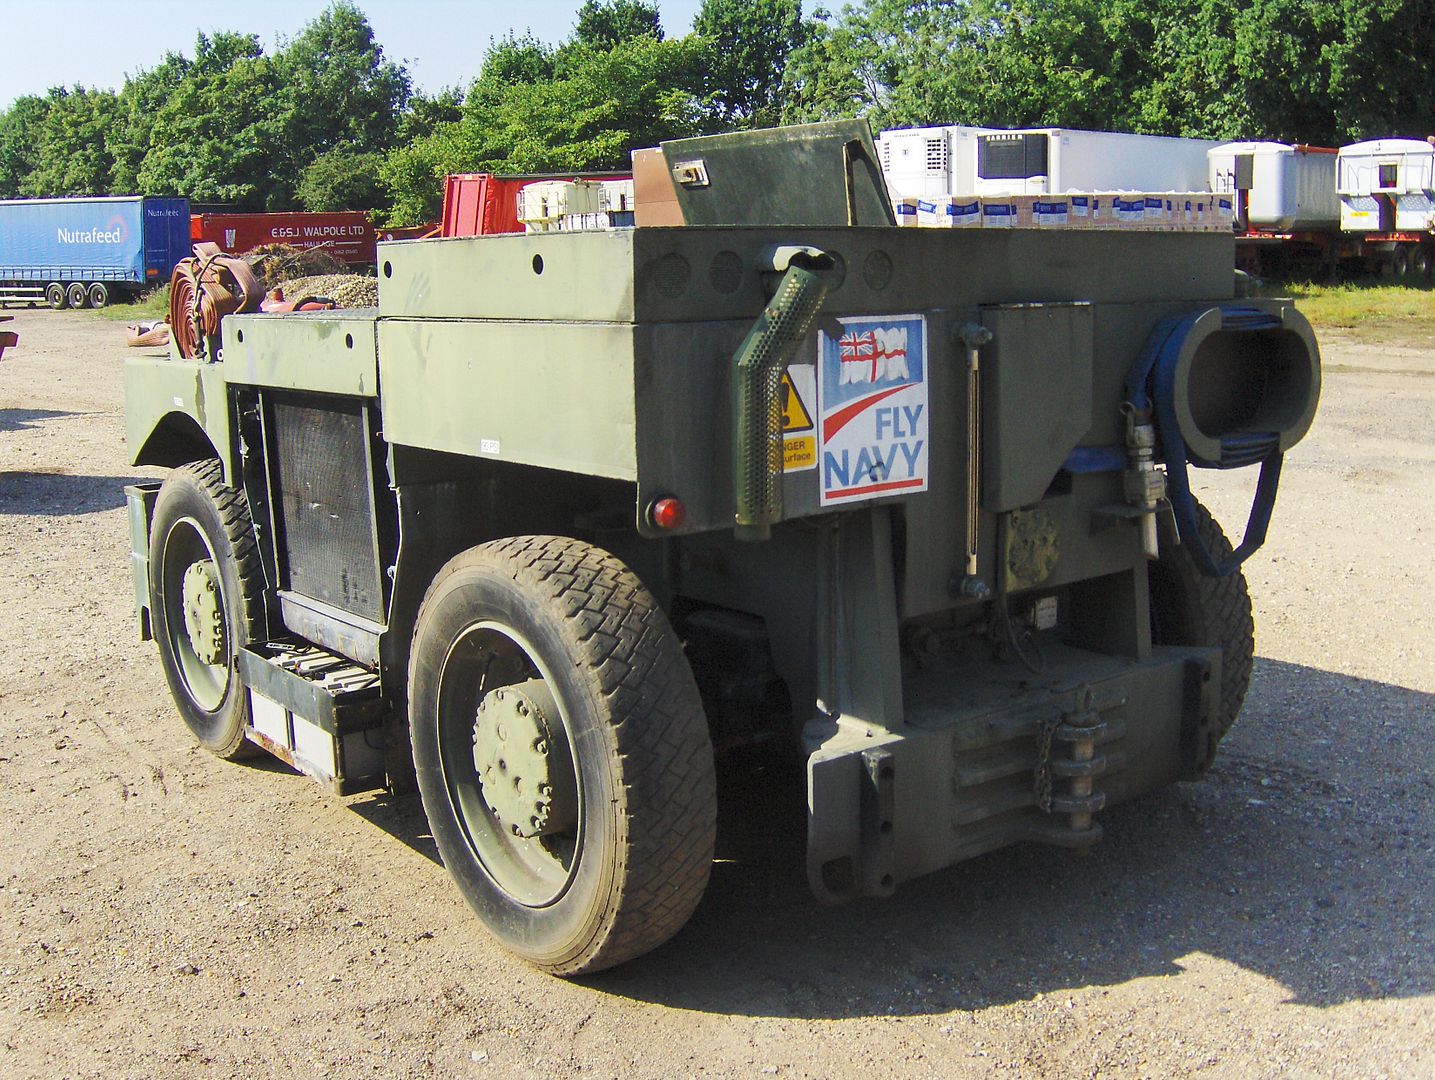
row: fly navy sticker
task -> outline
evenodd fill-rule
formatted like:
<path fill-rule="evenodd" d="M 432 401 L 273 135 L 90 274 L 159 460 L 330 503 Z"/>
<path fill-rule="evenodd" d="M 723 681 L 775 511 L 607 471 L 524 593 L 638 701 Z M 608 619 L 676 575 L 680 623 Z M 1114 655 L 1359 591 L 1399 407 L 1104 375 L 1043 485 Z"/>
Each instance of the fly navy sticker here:
<path fill-rule="evenodd" d="M 926 321 L 922 315 L 842 318 L 840 337 L 822 331 L 818 338 L 821 506 L 844 505 L 876 497 L 926 491 L 929 479 L 929 413 Z"/>

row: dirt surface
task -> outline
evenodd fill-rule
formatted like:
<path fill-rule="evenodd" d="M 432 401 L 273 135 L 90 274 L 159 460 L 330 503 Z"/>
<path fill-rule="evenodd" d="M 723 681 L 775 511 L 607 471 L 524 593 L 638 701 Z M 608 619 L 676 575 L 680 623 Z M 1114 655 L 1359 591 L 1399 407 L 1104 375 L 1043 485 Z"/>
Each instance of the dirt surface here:
<path fill-rule="evenodd" d="M 1376 347 L 1329 335 L 1324 403 L 1312 436 L 1289 457 L 1269 545 L 1249 563 L 1260 654 L 1248 706 L 1210 778 L 1104 813 L 1107 839 L 1087 858 L 1030 846 L 1003 851 L 903 887 L 894 900 L 821 909 L 804 887 L 801 804 L 762 774 L 729 781 L 712 887 L 692 923 L 670 946 L 621 970 L 579 983 L 561 983 L 504 954 L 481 930 L 438 865 L 416 798 L 333 798 L 277 763 L 227 764 L 198 751 L 170 706 L 153 646 L 136 641 L 122 484 L 145 471 L 126 466 L 122 411 L 123 328 L 85 313 L 15 310 L 21 346 L 0 362 L 0 703 L 0 818 L 7 822 L 0 875 L 0 1070 L 6 1077 L 377 1076 L 914 1076 L 1430 1076 L 1435 1070 L 1435 657 L 1430 641 L 1435 583 L 1435 341 Z M 1244 522 L 1248 484 L 1202 473 L 1200 490 L 1232 533 Z"/>

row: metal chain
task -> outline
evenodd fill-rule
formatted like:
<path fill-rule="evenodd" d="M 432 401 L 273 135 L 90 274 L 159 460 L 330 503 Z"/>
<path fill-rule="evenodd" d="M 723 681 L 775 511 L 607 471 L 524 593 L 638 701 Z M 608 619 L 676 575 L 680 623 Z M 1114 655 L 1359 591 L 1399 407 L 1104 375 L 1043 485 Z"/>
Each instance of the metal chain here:
<path fill-rule="evenodd" d="M 1051 747 L 1054 733 L 1063 721 L 1061 714 L 1055 714 L 1040 721 L 1036 734 L 1037 760 L 1034 772 L 1034 797 L 1038 808 L 1044 813 L 1051 813 L 1053 789 L 1051 766 Z"/>

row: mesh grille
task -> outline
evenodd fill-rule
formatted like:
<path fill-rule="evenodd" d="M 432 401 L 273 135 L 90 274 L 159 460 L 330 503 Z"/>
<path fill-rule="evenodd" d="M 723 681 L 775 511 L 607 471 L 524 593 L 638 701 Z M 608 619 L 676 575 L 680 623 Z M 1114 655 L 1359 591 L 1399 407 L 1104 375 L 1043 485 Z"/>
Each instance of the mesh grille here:
<path fill-rule="evenodd" d="M 945 173 L 948 167 L 948 159 L 949 149 L 945 138 L 931 138 L 926 140 L 926 168 L 929 173 Z"/>
<path fill-rule="evenodd" d="M 366 464 L 364 418 L 358 404 L 299 401 L 278 401 L 273 406 L 274 445 L 277 453 L 276 497 L 288 589 L 376 622 L 382 619 L 382 598 L 373 529 L 372 508 Z"/>

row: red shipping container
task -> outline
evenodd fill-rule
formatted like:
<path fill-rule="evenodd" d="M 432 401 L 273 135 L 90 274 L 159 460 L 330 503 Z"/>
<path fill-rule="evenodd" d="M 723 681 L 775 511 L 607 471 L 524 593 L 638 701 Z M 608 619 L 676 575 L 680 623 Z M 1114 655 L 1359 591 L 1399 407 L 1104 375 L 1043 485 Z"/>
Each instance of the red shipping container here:
<path fill-rule="evenodd" d="M 524 232 L 518 218 L 518 193 L 530 178 L 502 178 L 486 173 L 451 174 L 445 178 L 441 234 L 444 238 Z"/>
<path fill-rule="evenodd" d="M 214 213 L 196 214 L 191 216 L 191 236 L 194 242 L 214 242 L 226 253 L 241 254 L 261 245 L 282 244 L 301 249 L 322 249 L 340 261 L 350 265 L 372 265 L 375 260 L 375 231 L 367 215 L 361 212 L 293 213 Z"/>

